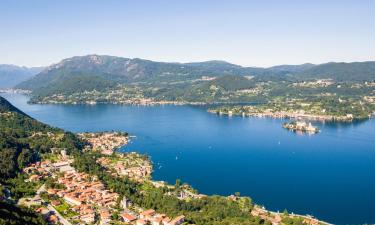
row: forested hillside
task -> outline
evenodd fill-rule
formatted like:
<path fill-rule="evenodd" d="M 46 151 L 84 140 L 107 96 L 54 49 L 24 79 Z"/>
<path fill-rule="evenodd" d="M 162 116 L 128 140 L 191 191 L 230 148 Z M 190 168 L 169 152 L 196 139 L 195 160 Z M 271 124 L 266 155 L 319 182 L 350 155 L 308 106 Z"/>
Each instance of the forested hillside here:
<path fill-rule="evenodd" d="M 71 151 L 79 149 L 82 147 L 80 142 L 75 135 L 57 128 L 53 128 L 38 121 L 28 116 L 13 106 L 6 100 L 0 96 L 0 175 L 1 181 L 14 177 L 20 170 L 30 163 L 39 159 L 39 154 L 47 152 L 53 147 L 66 148 Z"/>
<path fill-rule="evenodd" d="M 321 79 L 330 79 L 333 85 L 346 82 L 350 85 L 356 83 L 371 82 L 375 81 L 375 62 L 338 63 L 290 65 L 281 65 L 268 68 L 244 67 L 222 61 L 211 61 L 192 63 L 169 63 L 138 59 L 133 59 L 110 56 L 93 55 L 68 58 L 48 67 L 34 77 L 16 86 L 18 88 L 32 90 L 32 102 L 85 103 L 86 99 L 92 102 L 108 102 L 117 103 L 132 100 L 128 96 L 137 96 L 141 98 L 148 98 L 160 101 L 174 101 L 207 103 L 218 102 L 222 103 L 245 102 L 264 101 L 264 96 L 274 93 L 285 96 L 290 89 L 290 84 L 307 81 L 317 81 Z M 91 92 L 101 92 L 100 96 L 93 98 L 97 93 Z M 305 94 L 311 90 L 306 90 L 301 94 Z M 134 91 L 128 92 L 129 89 Z"/>
<path fill-rule="evenodd" d="M 51 148 L 66 148 L 70 152 L 82 150 L 82 143 L 75 135 L 57 128 L 53 128 L 38 121 L 30 117 L 12 105 L 4 98 L 0 97 L 0 224 L 8 225 L 41 224 L 47 224 L 42 217 L 31 210 L 24 208 L 2 201 L 5 195 L 5 190 L 9 191 L 11 201 L 16 200 L 22 197 L 35 194 L 35 188 L 32 183 L 25 182 L 25 178 L 24 174 L 20 173 L 22 169 L 30 164 L 39 160 L 41 154 L 49 152 Z"/>

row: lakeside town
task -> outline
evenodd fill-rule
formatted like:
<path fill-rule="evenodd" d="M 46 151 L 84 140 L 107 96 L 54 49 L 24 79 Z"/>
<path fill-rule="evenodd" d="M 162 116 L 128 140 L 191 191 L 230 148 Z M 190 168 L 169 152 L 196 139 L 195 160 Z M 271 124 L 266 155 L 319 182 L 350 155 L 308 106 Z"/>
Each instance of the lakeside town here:
<path fill-rule="evenodd" d="M 101 90 L 96 89 L 70 93 L 54 93 L 38 96 L 27 90 L 17 89 L 4 89 L 3 92 L 27 94 L 31 97 L 29 102 L 39 104 L 84 104 L 88 105 L 105 104 L 136 105 L 148 106 L 159 105 L 204 105 L 209 107 L 208 112 L 231 116 L 236 115 L 247 117 L 261 117 L 298 119 L 314 121 L 352 122 L 356 120 L 364 120 L 373 117 L 375 113 L 375 82 L 371 81 L 352 81 L 340 82 L 333 79 L 314 79 L 298 81 L 254 81 L 254 77 L 247 76 L 245 80 L 255 82 L 249 87 L 241 87 L 238 83 L 233 90 L 222 87 L 217 83 L 221 78 L 209 76 L 202 76 L 201 78 L 183 81 L 187 84 L 197 84 L 201 82 L 215 82 L 200 88 L 198 93 L 189 93 L 188 97 L 173 94 L 178 90 L 161 94 L 156 94 L 167 89 L 163 86 L 143 85 L 129 85 L 119 84 L 113 87 Z"/>
<path fill-rule="evenodd" d="M 179 225 L 184 222 L 184 215 L 170 218 L 164 214 L 157 213 L 151 209 L 144 209 L 134 205 L 125 197 L 120 199 L 120 195 L 106 188 L 104 184 L 95 176 L 93 177 L 85 173 L 79 172 L 72 166 L 74 159 L 67 154 L 66 149 L 54 149 L 53 158 L 50 154 L 46 160 L 29 165 L 22 171 L 30 176 L 26 182 L 36 182 L 49 181 L 42 184 L 34 197 L 19 200 L 19 204 L 35 208 L 36 212 L 42 213 L 51 224 L 62 224 L 66 225 L 73 224 L 129 224 L 144 225 L 148 224 Z M 125 176 L 140 182 L 150 182 L 152 169 L 151 163 L 147 157 L 134 152 L 128 153 L 116 153 L 113 151 L 127 143 L 128 138 L 126 133 L 114 132 L 102 132 L 100 133 L 90 133 L 78 134 L 90 144 L 85 148 L 88 152 L 91 145 L 91 151 L 95 152 L 99 151 L 102 156 L 98 161 L 107 169 L 117 171 L 116 176 Z M 117 163 L 110 163 L 115 159 Z"/>
<path fill-rule="evenodd" d="M 334 99 L 332 102 L 326 102 L 319 100 L 310 102 L 305 100 L 295 99 L 281 99 L 265 105 L 255 105 L 233 106 L 221 106 L 208 109 L 208 112 L 220 115 L 250 117 L 263 117 L 284 119 L 286 118 L 299 120 L 320 121 L 324 122 L 328 121 L 343 122 L 352 122 L 356 120 L 362 120 L 371 119 L 375 114 L 374 103 L 365 104 L 361 101 L 337 99 L 336 103 Z M 340 104 L 338 106 L 334 104 Z"/>
<path fill-rule="evenodd" d="M 73 157 L 69 155 L 67 149 L 61 148 L 53 148 L 50 154 L 43 155 L 43 160 L 32 164 L 23 169 L 23 173 L 27 175 L 25 182 L 35 183 L 37 188 L 36 195 L 20 199 L 17 204 L 29 207 L 42 214 L 50 224 L 61 224 L 65 225 L 82 224 L 118 225 L 122 224 L 145 225 L 187 225 L 184 215 L 169 216 L 165 213 L 157 211 L 151 208 L 143 208 L 133 202 L 125 196 L 119 194 L 110 189 L 97 177 L 76 170 Z M 100 154 L 97 162 L 101 165 L 114 177 L 119 176 L 131 179 L 145 186 L 150 185 L 157 188 L 167 188 L 166 195 L 172 195 L 183 201 L 189 201 L 193 199 L 206 199 L 206 195 L 200 194 L 189 185 L 170 185 L 162 181 L 153 181 L 151 176 L 152 172 L 152 163 L 148 157 L 135 152 L 120 153 L 114 150 L 128 143 L 128 134 L 120 132 L 102 132 L 98 133 L 80 133 L 79 136 L 86 142 L 85 151 Z M 273 225 L 282 224 L 285 218 L 301 218 L 304 224 L 317 225 L 326 223 L 309 216 L 275 212 L 269 211 L 260 206 L 254 205 L 250 212 L 252 216 L 261 218 Z M 236 202 L 246 202 L 248 198 L 241 197 L 237 194 L 228 196 L 228 200 Z"/>

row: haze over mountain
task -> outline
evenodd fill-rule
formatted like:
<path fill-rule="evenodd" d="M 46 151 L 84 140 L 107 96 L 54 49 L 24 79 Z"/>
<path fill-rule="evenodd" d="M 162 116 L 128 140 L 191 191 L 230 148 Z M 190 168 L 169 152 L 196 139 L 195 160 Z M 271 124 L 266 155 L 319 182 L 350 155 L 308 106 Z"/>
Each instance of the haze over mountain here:
<path fill-rule="evenodd" d="M 1 64 L 0 67 L 0 88 L 9 88 L 13 87 L 21 82 L 26 80 L 37 74 L 43 70 L 45 68 L 41 67 L 29 67 L 31 68 L 18 66 L 13 65 Z"/>

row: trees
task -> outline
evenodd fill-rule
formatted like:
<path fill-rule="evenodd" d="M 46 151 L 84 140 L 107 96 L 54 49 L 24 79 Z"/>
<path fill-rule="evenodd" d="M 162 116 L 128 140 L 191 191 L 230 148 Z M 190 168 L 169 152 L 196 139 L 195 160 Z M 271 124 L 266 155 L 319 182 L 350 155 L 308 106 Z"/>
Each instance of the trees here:
<path fill-rule="evenodd" d="M 7 148 L 5 149 L 0 150 L 0 177 L 2 178 L 6 178 L 14 176 L 17 168 L 16 159 L 17 159 L 16 152 L 14 149 Z"/>
<path fill-rule="evenodd" d="M 25 208 L 20 207 L 0 201 L 0 225 L 26 225 L 24 224 L 31 225 L 47 225 L 48 223 L 43 219 L 41 215 L 38 215 L 30 210 Z"/>
<path fill-rule="evenodd" d="M 234 201 L 222 196 L 210 196 L 200 199 L 192 199 L 188 201 L 181 200 L 176 197 L 166 194 L 171 190 L 164 188 L 157 188 L 149 184 L 141 184 L 130 180 L 125 177 L 114 177 L 103 169 L 96 161 L 100 155 L 97 153 L 90 152 L 77 154 L 73 165 L 78 171 L 97 176 L 107 188 L 127 198 L 134 203 L 146 209 L 151 208 L 155 210 L 166 214 L 171 217 L 184 214 L 187 222 L 206 225 L 243 224 L 262 224 L 266 221 L 251 216 L 250 212 L 252 205 L 250 198 L 243 198 L 239 201 Z M 176 179 L 176 186 L 180 188 L 181 181 Z"/>
<path fill-rule="evenodd" d="M 13 106 L 0 96 L 0 183 L 10 190 L 13 198 L 17 199 L 26 195 L 32 195 L 35 190 L 35 184 L 30 182 L 23 182 L 27 177 L 23 174 L 19 173 L 24 168 L 30 164 L 39 160 L 39 153 L 48 153 L 52 147 L 67 148 L 72 153 L 80 151 L 84 144 L 73 134 L 60 129 L 51 127 L 40 122 L 28 116 Z"/>
<path fill-rule="evenodd" d="M 31 150 L 27 149 L 23 149 L 19 155 L 18 156 L 17 161 L 19 168 L 23 168 L 27 166 L 29 163 L 33 161 L 34 156 L 34 152 Z"/>

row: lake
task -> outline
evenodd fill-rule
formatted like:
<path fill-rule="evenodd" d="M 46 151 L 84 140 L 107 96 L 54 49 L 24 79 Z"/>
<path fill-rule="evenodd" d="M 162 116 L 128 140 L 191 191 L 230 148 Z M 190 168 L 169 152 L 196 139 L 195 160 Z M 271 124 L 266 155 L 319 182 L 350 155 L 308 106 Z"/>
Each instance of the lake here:
<path fill-rule="evenodd" d="M 352 224 L 375 223 L 375 120 L 349 124 L 327 123 L 313 123 L 321 129 L 321 133 L 314 135 L 299 135 L 281 128 L 283 119 L 228 117 L 207 113 L 205 107 L 181 106 L 152 106 L 86 105 L 28 105 L 26 96 L 14 94 L 1 94 L 12 103 L 31 116 L 45 123 L 75 132 L 119 130 L 128 132 L 136 137 L 120 151 L 136 151 L 149 154 L 154 163 L 155 170 L 153 176 L 155 180 L 164 180 L 174 184 L 177 178 L 190 184 L 204 194 L 212 194 L 229 195 L 237 192 L 250 197 L 258 204 L 264 205 L 268 209 L 276 211 L 286 209 L 290 212 L 313 215 L 320 219 L 337 224 Z"/>

